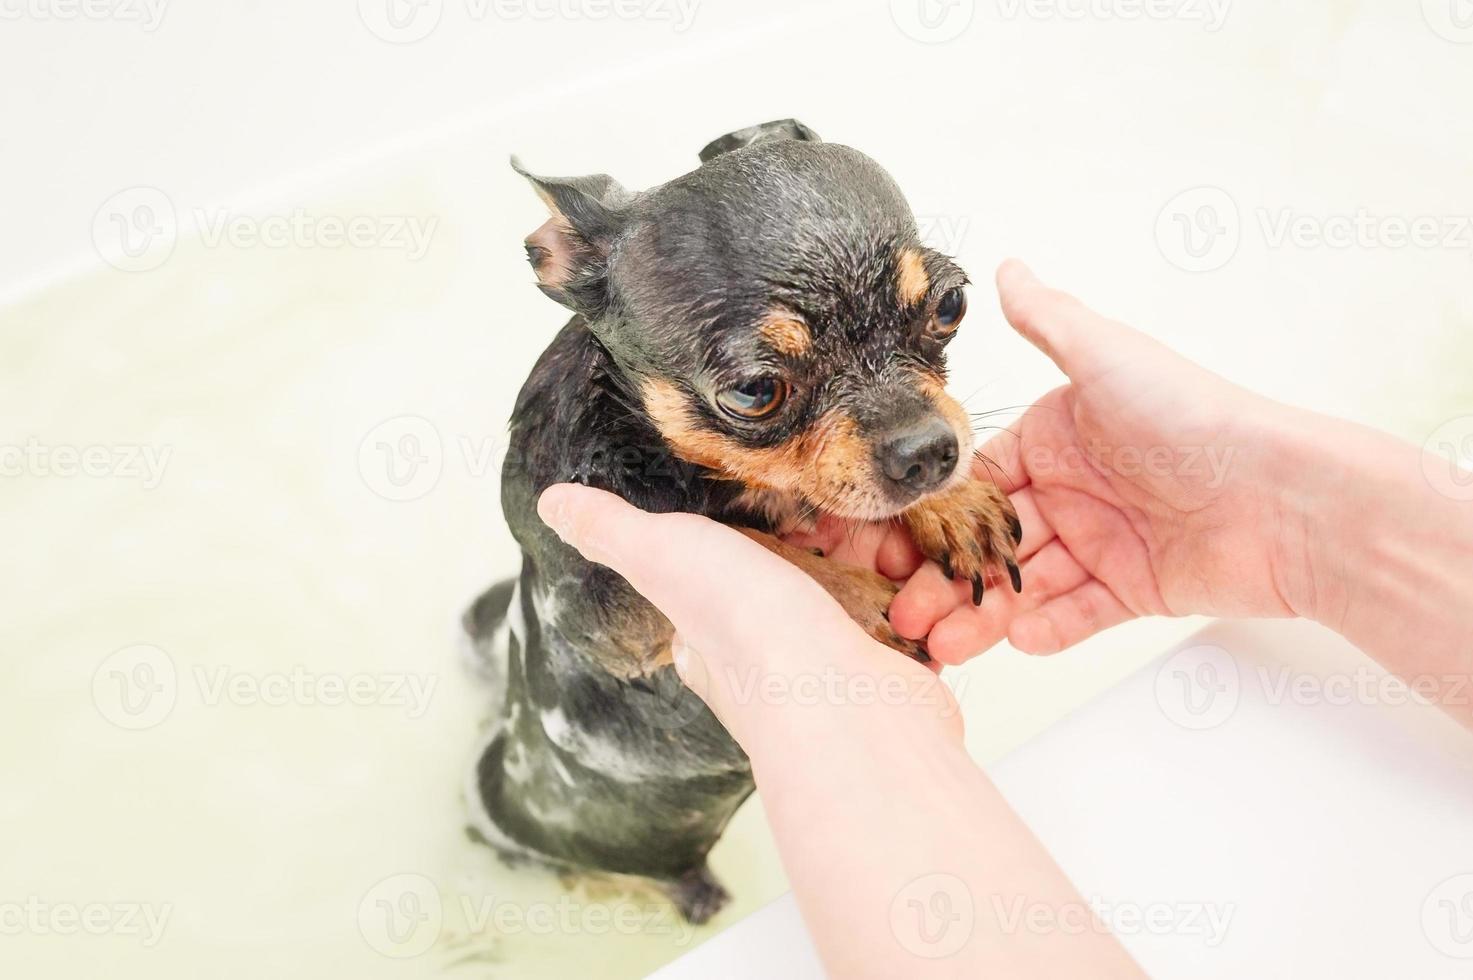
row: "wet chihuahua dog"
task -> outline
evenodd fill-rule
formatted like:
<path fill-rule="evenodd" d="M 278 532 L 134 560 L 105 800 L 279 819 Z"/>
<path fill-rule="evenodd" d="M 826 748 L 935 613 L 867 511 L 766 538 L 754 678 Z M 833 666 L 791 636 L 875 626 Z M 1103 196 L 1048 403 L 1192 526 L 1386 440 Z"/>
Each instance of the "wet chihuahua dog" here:
<path fill-rule="evenodd" d="M 742 529 L 816 578 L 872 636 L 920 660 L 925 650 L 891 631 L 886 613 L 896 587 L 879 576 L 782 543 L 780 536 L 826 515 L 857 521 L 900 519 L 923 554 L 971 585 L 977 603 L 994 569 L 1022 589 L 1013 550 L 1022 533 L 1012 507 L 997 486 L 969 479 L 973 443 L 969 415 L 944 391 L 944 349 L 965 315 L 965 275 L 950 259 L 920 244 L 915 219 L 893 181 L 871 160 L 788 119 L 734 133 L 706 147 L 698 170 L 644 193 L 629 193 L 609 177 L 545 178 L 523 172 L 552 214 L 525 242 L 541 291 L 575 313 L 541 357 L 517 400 L 502 493 L 505 516 L 525 555 L 520 578 L 491 588 L 465 615 L 478 655 L 502 674 L 506 698 L 473 772 L 469 793 L 478 834 L 504 854 L 536 859 L 565 870 L 622 873 L 656 881 L 692 923 L 708 920 L 728 897 L 706 868 L 707 854 L 754 785 L 748 760 L 715 718 L 675 678 L 670 656 L 671 623 L 617 575 L 566 546 L 537 518 L 535 500 L 552 483 L 575 481 L 607 489 L 648 511 L 690 511 Z"/>

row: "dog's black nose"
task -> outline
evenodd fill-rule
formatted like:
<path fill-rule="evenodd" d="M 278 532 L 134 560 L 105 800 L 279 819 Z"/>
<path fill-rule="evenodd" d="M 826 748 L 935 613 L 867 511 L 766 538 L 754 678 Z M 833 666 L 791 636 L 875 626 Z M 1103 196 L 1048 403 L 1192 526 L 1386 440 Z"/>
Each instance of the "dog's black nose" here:
<path fill-rule="evenodd" d="M 918 494 L 935 488 L 947 480 L 955 471 L 958 460 L 958 441 L 952 428 L 941 419 L 934 417 L 921 424 L 892 435 L 878 448 L 877 457 L 884 473 L 895 484 L 909 493 Z"/>

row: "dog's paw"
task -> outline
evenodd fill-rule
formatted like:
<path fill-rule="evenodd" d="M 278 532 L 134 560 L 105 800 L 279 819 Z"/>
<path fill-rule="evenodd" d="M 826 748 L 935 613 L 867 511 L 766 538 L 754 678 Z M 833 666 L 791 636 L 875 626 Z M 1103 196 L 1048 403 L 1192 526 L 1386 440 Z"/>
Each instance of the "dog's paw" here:
<path fill-rule="evenodd" d="M 1010 500 L 995 484 L 969 481 L 921 501 L 903 513 L 902 519 L 918 549 L 926 558 L 936 561 L 948 577 L 971 582 L 973 604 L 980 605 L 984 594 L 988 569 L 996 569 L 1000 575 L 1005 573 L 1015 592 L 1022 592 L 1022 581 L 1014 549 L 1022 540 L 1021 524 Z"/>
<path fill-rule="evenodd" d="M 822 586 L 871 637 L 921 663 L 929 663 L 931 659 L 922 642 L 900 636 L 892 627 L 888 615 L 890 604 L 899 590 L 898 586 L 875 572 L 824 558 L 821 552 L 795 547 L 769 535 L 751 531 L 743 531 L 751 537 L 804 571 Z"/>
<path fill-rule="evenodd" d="M 729 895 L 725 888 L 717 881 L 707 868 L 703 866 L 687 873 L 667 885 L 664 889 L 684 919 L 693 925 L 704 925 L 728 903 Z"/>
<path fill-rule="evenodd" d="M 922 642 L 902 637 L 893 629 L 888 616 L 889 606 L 900 588 L 882 576 L 870 571 L 832 561 L 823 561 L 818 569 L 808 568 L 809 573 L 836 599 L 854 621 L 873 638 L 921 663 L 928 663 L 931 659 Z"/>

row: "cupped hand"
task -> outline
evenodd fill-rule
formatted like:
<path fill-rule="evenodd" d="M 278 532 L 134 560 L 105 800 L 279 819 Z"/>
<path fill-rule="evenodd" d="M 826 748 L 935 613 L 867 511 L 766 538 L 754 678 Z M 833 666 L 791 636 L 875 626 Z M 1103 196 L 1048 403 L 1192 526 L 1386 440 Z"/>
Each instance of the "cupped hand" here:
<path fill-rule="evenodd" d="M 1210 373 L 1128 326 L 1106 319 L 1068 295 L 1043 285 L 1021 262 L 1003 264 L 996 279 L 1004 314 L 1014 328 L 1055 362 L 1070 382 L 1040 399 L 1010 429 L 987 443 L 975 467 L 975 478 L 995 481 L 1008 491 L 1022 522 L 1023 594 L 993 587 L 979 608 L 970 603 L 970 587 L 946 580 L 935 564 L 922 562 L 895 528 L 874 548 L 887 575 L 909 579 L 891 607 L 891 622 L 902 636 L 928 639 L 930 654 L 940 662 L 957 664 L 1005 639 L 1025 653 L 1057 652 L 1107 628 L 1137 616 L 1194 614 L 1280 616 L 1295 614 L 1284 597 L 1294 563 L 1285 557 L 1304 547 L 1303 530 L 1289 522 L 1272 470 L 1284 464 L 1276 447 L 1285 410 Z"/>
<path fill-rule="evenodd" d="M 747 535 L 689 514 L 648 514 L 605 492 L 580 486 L 555 486 L 542 493 L 538 511 L 559 536 L 589 559 L 616 570 L 672 620 L 680 639 L 673 650 L 677 669 L 747 751 L 766 814 L 801 912 L 828 975 L 849 977 L 1064 976 L 1144 976 L 1104 928 L 1056 931 L 1008 928 L 995 903 L 977 902 L 975 933 L 944 958 L 935 957 L 928 924 L 903 915 L 927 882 L 945 882 L 942 895 L 1023 895 L 1044 908 L 1084 908 L 1086 902 L 965 750 L 956 703 L 937 676 L 864 633 L 815 581 Z M 826 521 L 817 534 L 830 537 L 831 550 L 861 564 L 884 565 L 883 529 L 849 531 Z"/>
<path fill-rule="evenodd" d="M 574 485 L 557 485 L 543 492 L 537 508 L 545 523 L 586 558 L 614 569 L 671 620 L 677 632 L 672 654 L 680 678 L 703 699 L 753 758 L 786 759 L 784 752 L 762 753 L 757 743 L 796 737 L 820 737 L 848 714 L 862 712 L 873 727 L 899 726 L 930 731 L 959 746 L 963 729 L 953 697 L 932 671 L 868 636 L 815 580 L 743 533 L 694 514 L 650 514 L 605 491 Z M 851 533 L 828 522 L 819 530 L 840 558 L 874 570 L 884 534 L 873 529 Z"/>

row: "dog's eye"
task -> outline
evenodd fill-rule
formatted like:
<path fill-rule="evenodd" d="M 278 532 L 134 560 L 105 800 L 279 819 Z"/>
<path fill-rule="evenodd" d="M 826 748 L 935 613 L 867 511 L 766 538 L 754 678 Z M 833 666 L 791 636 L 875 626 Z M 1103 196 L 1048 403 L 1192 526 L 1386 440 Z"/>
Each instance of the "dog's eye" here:
<path fill-rule="evenodd" d="M 723 410 L 736 417 L 747 420 L 762 419 L 778 410 L 786 399 L 789 385 L 776 377 L 762 377 L 727 390 L 718 395 L 717 401 Z"/>
<path fill-rule="evenodd" d="M 942 296 L 933 318 L 935 332 L 942 334 L 949 334 L 955 331 L 966 313 L 967 305 L 965 290 L 953 287 Z"/>

